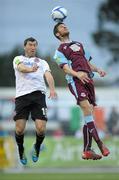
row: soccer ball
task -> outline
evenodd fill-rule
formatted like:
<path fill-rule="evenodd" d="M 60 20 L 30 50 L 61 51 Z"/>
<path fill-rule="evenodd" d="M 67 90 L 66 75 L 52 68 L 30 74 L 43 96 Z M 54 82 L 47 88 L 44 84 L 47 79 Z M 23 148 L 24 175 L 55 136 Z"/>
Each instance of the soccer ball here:
<path fill-rule="evenodd" d="M 52 18 L 55 22 L 63 22 L 64 20 L 67 16 L 67 11 L 64 7 L 58 6 L 53 9 L 51 14 Z"/>

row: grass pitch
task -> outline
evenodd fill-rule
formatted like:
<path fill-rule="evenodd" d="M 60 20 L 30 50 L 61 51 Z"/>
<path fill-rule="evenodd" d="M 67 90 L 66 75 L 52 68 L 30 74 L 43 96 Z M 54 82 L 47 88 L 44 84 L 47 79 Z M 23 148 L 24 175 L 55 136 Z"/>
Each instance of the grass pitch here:
<path fill-rule="evenodd" d="M 85 173 L 77 174 L 78 173 L 74 174 L 75 173 L 71 174 L 70 173 L 68 174 L 54 174 L 56 173 L 52 174 L 30 174 L 32 173 L 26 174 L 16 174 L 18 173 L 14 174 L 2 174 L 1 172 L 0 176 L 0 180 L 40 180 L 38 179 L 43 180 L 80 180 L 78 179 L 83 180 L 104 180 L 102 179 L 107 180 L 115 180 L 119 179 L 119 174 L 109 173 L 102 174 L 100 173 L 93 174 L 91 173 L 87 173 L 83 174 Z"/>

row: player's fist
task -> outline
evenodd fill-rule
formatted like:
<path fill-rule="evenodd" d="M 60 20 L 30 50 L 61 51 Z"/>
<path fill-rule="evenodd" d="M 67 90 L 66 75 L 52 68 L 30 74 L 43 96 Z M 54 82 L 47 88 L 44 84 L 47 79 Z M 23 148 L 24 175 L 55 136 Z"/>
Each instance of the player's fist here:
<path fill-rule="evenodd" d="M 32 72 L 36 72 L 39 67 L 35 62 L 32 67 Z"/>
<path fill-rule="evenodd" d="M 97 71 L 100 76 L 100 77 L 104 77 L 106 74 L 106 72 L 104 70 L 100 69 L 97 70 Z"/>

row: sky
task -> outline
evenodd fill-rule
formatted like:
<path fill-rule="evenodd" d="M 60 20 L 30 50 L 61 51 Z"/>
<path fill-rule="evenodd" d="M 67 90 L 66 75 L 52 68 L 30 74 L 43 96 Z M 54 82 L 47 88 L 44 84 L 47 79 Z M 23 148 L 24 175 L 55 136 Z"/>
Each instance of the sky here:
<path fill-rule="evenodd" d="M 72 40 L 75 40 L 83 43 L 85 47 L 90 53 L 94 59 L 94 63 L 98 66 L 104 67 L 110 55 L 100 50 L 94 43 L 91 34 L 96 31 L 98 21 L 97 18 L 98 9 L 101 3 L 106 0 L 96 0 L 92 1 L 88 0 L 29 0 L 0 0 L 0 38 L 1 44 L 0 49 L 0 53 L 4 53 L 10 51 L 17 45 L 23 45 L 24 39 L 31 36 L 37 39 L 39 43 L 39 51 L 44 54 L 48 52 L 53 55 L 55 50 L 58 46 L 59 42 L 54 36 L 52 31 L 55 24 L 51 17 L 51 12 L 54 7 L 58 6 L 62 6 L 66 8 L 68 12 L 68 15 L 65 21 L 64 21 L 70 30 L 70 35 Z"/>

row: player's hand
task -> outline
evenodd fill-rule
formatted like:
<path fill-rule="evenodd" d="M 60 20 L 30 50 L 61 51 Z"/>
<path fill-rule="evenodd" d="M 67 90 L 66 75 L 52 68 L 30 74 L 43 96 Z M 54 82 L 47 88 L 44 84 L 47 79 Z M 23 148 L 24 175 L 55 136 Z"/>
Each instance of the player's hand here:
<path fill-rule="evenodd" d="M 32 67 L 32 72 L 36 72 L 39 67 L 35 62 Z"/>
<path fill-rule="evenodd" d="M 97 70 L 97 71 L 100 76 L 100 77 L 104 77 L 106 74 L 106 72 L 104 70 L 100 69 Z"/>
<path fill-rule="evenodd" d="M 55 99 L 57 98 L 57 94 L 54 89 L 53 91 L 52 89 L 52 92 L 51 90 L 48 98 Z"/>
<path fill-rule="evenodd" d="M 81 82 L 84 83 L 84 84 L 89 82 L 90 80 L 90 78 L 89 78 L 87 73 L 80 71 L 81 72 L 77 72 L 77 78 L 80 79 Z"/>

